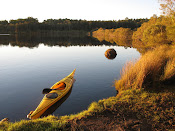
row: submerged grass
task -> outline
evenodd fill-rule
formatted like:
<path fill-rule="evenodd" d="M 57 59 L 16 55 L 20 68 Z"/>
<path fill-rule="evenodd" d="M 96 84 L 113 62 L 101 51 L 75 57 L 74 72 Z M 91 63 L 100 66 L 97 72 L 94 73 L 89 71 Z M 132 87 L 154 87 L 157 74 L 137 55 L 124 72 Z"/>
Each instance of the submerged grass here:
<path fill-rule="evenodd" d="M 69 115 L 58 117 L 50 115 L 50 116 L 34 120 L 22 120 L 18 122 L 10 123 L 12 122 L 0 122 L 0 130 L 17 131 L 26 131 L 33 130 L 37 131 L 44 130 L 50 131 L 57 130 L 71 130 L 72 128 L 71 124 L 75 123 L 77 127 L 81 127 L 77 125 L 76 121 L 83 119 L 88 119 L 89 116 L 97 116 L 97 114 L 103 114 L 107 111 L 113 114 L 117 115 L 117 119 L 122 120 L 127 120 L 131 119 L 144 120 L 151 126 L 152 130 L 171 130 L 175 129 L 175 90 L 174 85 L 169 84 L 174 81 L 175 71 L 175 46 L 169 46 L 171 47 L 164 46 L 160 47 L 148 52 L 139 59 L 135 64 L 132 62 L 128 63 L 122 71 L 121 79 L 115 82 L 115 86 L 119 93 L 116 97 L 111 97 L 107 99 L 100 100 L 97 102 L 92 102 L 88 109 L 76 114 Z"/>

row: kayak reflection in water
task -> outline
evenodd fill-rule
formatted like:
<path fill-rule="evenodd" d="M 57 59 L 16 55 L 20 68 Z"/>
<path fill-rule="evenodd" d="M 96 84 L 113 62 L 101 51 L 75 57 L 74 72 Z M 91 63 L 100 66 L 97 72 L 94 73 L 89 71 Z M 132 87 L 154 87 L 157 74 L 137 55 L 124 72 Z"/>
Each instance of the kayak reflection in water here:
<path fill-rule="evenodd" d="M 53 105 L 46 110 L 40 117 L 40 118 L 45 117 L 49 115 L 54 113 L 63 103 L 67 100 L 70 95 L 72 91 L 73 86 L 70 91 L 62 98 Z M 58 115 L 59 115 L 58 111 L 56 114 L 53 114 L 57 116 Z"/>

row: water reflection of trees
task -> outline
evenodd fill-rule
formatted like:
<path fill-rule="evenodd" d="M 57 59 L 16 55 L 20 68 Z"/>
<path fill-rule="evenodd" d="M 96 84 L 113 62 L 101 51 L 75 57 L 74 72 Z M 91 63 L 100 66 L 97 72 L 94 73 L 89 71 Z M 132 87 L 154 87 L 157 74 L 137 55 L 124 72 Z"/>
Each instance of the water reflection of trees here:
<path fill-rule="evenodd" d="M 96 38 L 91 37 L 84 35 L 83 36 L 73 35 L 52 35 L 44 34 L 46 35 L 30 34 L 17 34 L 15 35 L 0 35 L 0 45 L 8 45 L 10 44 L 11 46 L 26 47 L 31 48 L 38 47 L 40 43 L 42 43 L 47 46 L 62 46 L 66 47 L 71 46 L 98 46 L 105 45 L 112 46 L 110 45 L 117 46 L 123 46 L 127 49 L 128 48 L 133 47 L 132 43 L 127 41 L 123 41 L 116 43 L 115 39 L 112 40 L 114 40 L 113 42 L 109 41 L 107 41 L 104 39 L 100 41 Z M 141 48 L 133 46 L 142 54 L 143 54 L 148 50 L 150 50 L 147 48 Z"/>
<path fill-rule="evenodd" d="M 0 36 L 0 45 L 8 45 L 10 44 L 12 46 L 27 47 L 31 48 L 36 47 L 41 43 L 48 46 L 78 46 L 87 46 L 87 45 L 91 46 L 108 45 L 115 45 L 105 41 L 101 42 L 96 39 L 92 38 L 88 36 L 79 36 L 81 37 L 75 36 L 61 36 L 37 35 L 26 34 L 28 35 L 21 34 L 23 35 L 17 34 L 19 35 L 10 35 L 4 36 L 6 35 Z"/>

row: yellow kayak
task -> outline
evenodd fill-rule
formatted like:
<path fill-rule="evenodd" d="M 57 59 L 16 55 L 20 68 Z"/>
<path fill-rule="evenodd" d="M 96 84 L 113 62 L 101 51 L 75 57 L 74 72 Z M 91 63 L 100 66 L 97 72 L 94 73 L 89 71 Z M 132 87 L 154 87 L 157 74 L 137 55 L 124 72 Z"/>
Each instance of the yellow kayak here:
<path fill-rule="evenodd" d="M 74 71 L 71 73 L 66 77 L 61 80 L 53 85 L 50 89 L 52 89 L 49 93 L 44 96 L 42 100 L 38 106 L 35 110 L 36 111 L 31 111 L 27 116 L 27 118 L 31 119 L 35 119 L 40 117 L 45 111 L 55 103 L 58 101 L 67 94 L 70 90 L 72 86 L 74 81 L 73 79 L 75 71 L 75 68 Z"/>

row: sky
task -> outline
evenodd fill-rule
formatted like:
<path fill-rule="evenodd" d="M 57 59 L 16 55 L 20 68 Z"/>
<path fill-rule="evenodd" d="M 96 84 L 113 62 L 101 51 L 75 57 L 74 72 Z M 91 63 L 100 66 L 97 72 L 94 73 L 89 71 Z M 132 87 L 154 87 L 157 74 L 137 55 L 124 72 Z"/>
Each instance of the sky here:
<path fill-rule="evenodd" d="M 31 17 L 36 18 L 41 22 L 44 20 L 51 19 L 62 19 L 66 18 L 71 19 L 94 20 L 121 20 L 127 18 L 125 17 L 132 18 L 149 18 L 154 15 L 152 14 L 156 14 L 159 16 L 161 12 L 160 9 L 160 3 L 158 3 L 158 0 L 1 0 L 0 9 L 0 20 L 8 20 L 14 19 Z"/>

